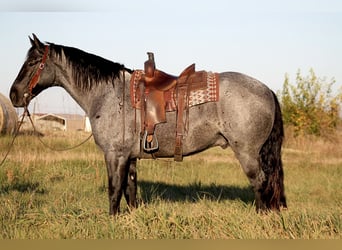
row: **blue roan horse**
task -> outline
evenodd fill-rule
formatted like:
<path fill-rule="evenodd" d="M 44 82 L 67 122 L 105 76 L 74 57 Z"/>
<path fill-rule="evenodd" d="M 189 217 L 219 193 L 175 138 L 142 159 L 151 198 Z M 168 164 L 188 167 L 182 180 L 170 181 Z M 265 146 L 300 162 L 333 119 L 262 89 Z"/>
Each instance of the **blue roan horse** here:
<path fill-rule="evenodd" d="M 89 116 L 95 141 L 98 146 L 103 150 L 108 173 L 108 186 L 110 209 L 110 214 L 115 214 L 119 212 L 120 201 L 123 193 L 130 207 L 136 207 L 137 178 L 136 163 L 138 158 L 151 158 L 150 154 L 140 154 L 140 133 L 136 131 L 140 126 L 140 120 L 131 105 L 130 98 L 129 83 L 132 72 L 122 65 L 85 52 L 78 49 L 49 43 L 43 45 L 34 34 L 30 39 L 31 45 L 24 63 L 10 90 L 10 98 L 14 106 L 21 107 L 28 105 L 30 101 L 42 91 L 53 86 L 63 87 L 77 102 Z M 283 125 L 280 107 L 275 94 L 270 89 L 260 82 L 244 74 L 232 72 L 219 73 L 219 101 L 198 105 L 190 108 L 188 133 L 183 142 L 183 156 L 194 154 L 214 146 L 231 147 L 234 152 L 250 182 L 255 194 L 255 202 L 257 211 L 278 210 L 282 207 L 286 207 L 286 201 L 283 182 L 283 170 L 281 158 L 281 151 L 283 136 Z M 156 126 L 155 134 L 159 141 L 159 151 L 155 152 L 155 157 L 173 157 L 175 144 L 175 126 L 176 120 L 174 112 L 167 112 L 167 123 L 163 123 Z"/>

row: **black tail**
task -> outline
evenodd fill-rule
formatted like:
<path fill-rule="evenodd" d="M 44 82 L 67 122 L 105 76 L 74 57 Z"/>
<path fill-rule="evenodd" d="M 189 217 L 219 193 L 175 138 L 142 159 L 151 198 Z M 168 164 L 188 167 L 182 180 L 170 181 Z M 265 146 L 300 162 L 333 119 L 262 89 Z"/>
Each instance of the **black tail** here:
<path fill-rule="evenodd" d="M 286 208 L 287 207 L 285 195 L 284 190 L 284 186 L 283 182 L 284 176 L 282 163 L 281 156 L 281 149 L 284 136 L 284 132 L 282 116 L 280 106 L 277 97 L 273 92 L 275 103 L 275 115 L 273 127 L 271 132 L 268 138 L 262 147 L 259 154 L 260 156 L 260 163 L 261 167 L 265 174 L 266 179 L 263 185 L 261 192 L 261 199 L 267 209 L 278 210 L 282 207 Z"/>

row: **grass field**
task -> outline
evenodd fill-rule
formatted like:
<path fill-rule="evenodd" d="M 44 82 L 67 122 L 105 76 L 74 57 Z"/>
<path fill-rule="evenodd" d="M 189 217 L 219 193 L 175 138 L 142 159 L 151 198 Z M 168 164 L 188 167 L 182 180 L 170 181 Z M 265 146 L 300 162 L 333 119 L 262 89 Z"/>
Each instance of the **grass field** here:
<path fill-rule="evenodd" d="M 123 213 L 115 218 L 108 216 L 107 182 L 106 169 L 102 154 L 92 140 L 81 147 L 68 152 L 55 152 L 44 148 L 34 136 L 19 136 L 6 162 L 0 169 L 0 239 L 167 239 L 331 239 L 340 239 L 342 234 L 342 160 L 341 133 L 333 141 L 326 141 L 319 139 L 298 138 L 285 141 L 283 156 L 285 176 L 285 186 L 289 209 L 280 213 L 256 214 L 253 202 L 254 198 L 246 177 L 243 173 L 231 150 L 216 148 L 185 159 L 183 163 L 176 163 L 171 160 L 139 160 L 138 165 L 138 196 L 140 200 L 139 208 L 129 212 L 124 200 L 121 205 Z M 62 148 L 77 143 L 88 135 L 82 133 L 71 135 L 60 133 L 43 137 L 45 141 L 53 146 Z M 0 137 L 0 161 L 12 138 Z"/>

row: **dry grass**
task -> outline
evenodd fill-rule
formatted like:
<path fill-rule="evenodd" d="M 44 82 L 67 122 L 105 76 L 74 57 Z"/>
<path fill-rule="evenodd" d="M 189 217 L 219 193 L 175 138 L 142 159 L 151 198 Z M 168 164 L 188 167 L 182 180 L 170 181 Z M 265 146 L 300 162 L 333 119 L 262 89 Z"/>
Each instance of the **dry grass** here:
<path fill-rule="evenodd" d="M 106 187 L 107 179 L 103 155 L 91 140 L 81 147 L 68 152 L 54 152 L 43 147 L 34 136 L 19 136 L 6 162 L 0 169 L 0 238 L 8 239 L 29 238 L 59 239 L 63 238 L 120 239 L 149 239 L 162 238 L 181 239 L 185 238 L 234 239 L 256 239 L 265 238 L 298 239 L 341 238 L 342 226 L 342 185 L 341 181 L 342 173 L 341 132 L 333 141 L 314 138 L 290 138 L 286 140 L 283 155 L 286 191 L 289 209 L 280 213 L 256 214 L 253 198 L 248 182 L 231 150 L 211 149 L 205 152 L 185 159 L 183 163 L 159 160 L 141 160 L 138 164 L 138 195 L 142 205 L 137 209 L 129 213 L 123 201 L 122 206 L 123 213 L 116 218 L 108 217 L 107 212 L 108 204 Z M 43 140 L 58 148 L 74 145 L 88 136 L 82 133 L 70 134 L 59 133 L 47 135 Z M 10 141 L 9 137 L 0 137 L 1 156 Z"/>

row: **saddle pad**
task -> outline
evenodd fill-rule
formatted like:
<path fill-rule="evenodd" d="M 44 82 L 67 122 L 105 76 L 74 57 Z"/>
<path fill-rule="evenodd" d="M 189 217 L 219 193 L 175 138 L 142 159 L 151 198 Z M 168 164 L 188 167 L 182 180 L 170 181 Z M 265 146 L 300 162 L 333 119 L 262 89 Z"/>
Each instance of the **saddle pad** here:
<path fill-rule="evenodd" d="M 189 87 L 188 106 L 190 107 L 208 102 L 215 102 L 219 100 L 219 74 L 217 73 L 202 71 L 200 71 L 190 76 L 188 81 Z M 141 109 L 139 91 L 138 92 L 140 78 L 144 74 L 144 70 L 135 70 L 131 76 L 130 85 L 131 103 L 133 108 Z M 177 86 L 170 89 L 171 90 L 164 91 L 164 95 L 166 111 L 173 111 L 177 110 L 177 102 L 176 104 L 177 96 Z"/>

